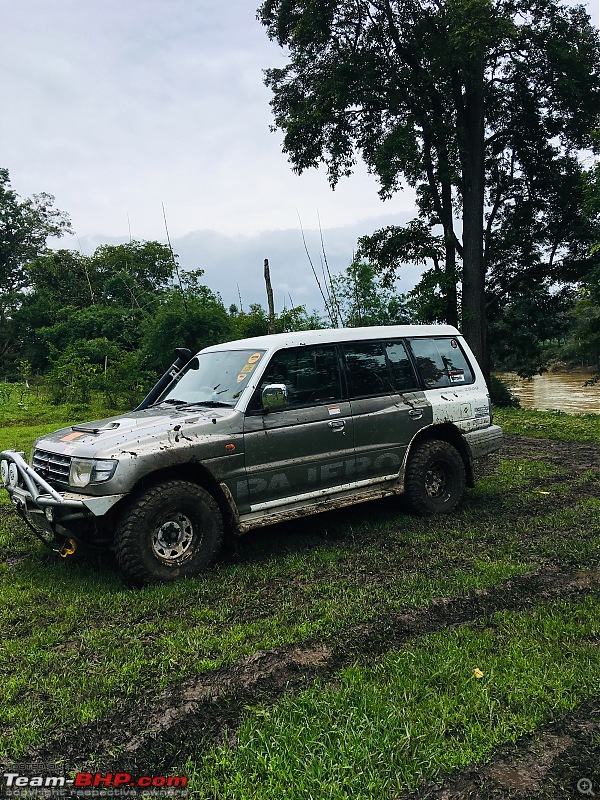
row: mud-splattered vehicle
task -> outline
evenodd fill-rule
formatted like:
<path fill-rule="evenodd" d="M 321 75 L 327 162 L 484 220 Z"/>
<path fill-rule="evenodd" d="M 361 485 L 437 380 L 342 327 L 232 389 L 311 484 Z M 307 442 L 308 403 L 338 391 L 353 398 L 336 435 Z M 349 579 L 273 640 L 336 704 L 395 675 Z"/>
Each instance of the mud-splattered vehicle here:
<path fill-rule="evenodd" d="M 270 523 L 404 492 L 417 514 L 451 511 L 459 501 L 466 485 L 473 486 L 473 460 L 500 449 L 503 431 L 492 423 L 489 395 L 481 370 L 457 329 L 447 326 L 401 326 L 302 332 L 259 337 L 208 347 L 195 356 L 182 348 L 175 363 L 139 407 L 129 414 L 65 428 L 36 441 L 30 464 L 15 450 L 1 453 L 1 478 L 19 512 L 32 527 L 50 532 L 69 551 L 78 540 L 113 547 L 122 570 L 137 584 L 195 575 L 216 556 L 226 530 L 239 534 Z"/>

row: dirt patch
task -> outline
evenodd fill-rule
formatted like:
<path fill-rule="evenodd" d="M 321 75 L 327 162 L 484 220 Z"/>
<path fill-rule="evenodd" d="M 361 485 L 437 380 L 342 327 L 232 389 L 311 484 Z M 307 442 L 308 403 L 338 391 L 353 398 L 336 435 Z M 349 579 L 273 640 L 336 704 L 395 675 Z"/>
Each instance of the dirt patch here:
<path fill-rule="evenodd" d="M 544 573 L 532 573 L 514 578 L 487 590 L 475 590 L 465 597 L 436 599 L 430 605 L 353 626 L 334 637 L 329 644 L 316 643 L 257 652 L 250 657 L 230 667 L 183 681 L 155 700 L 122 710 L 104 719 L 82 727 L 29 754 L 33 760 L 52 761 L 58 759 L 81 766 L 81 753 L 102 754 L 102 765 L 106 770 L 106 751 L 125 754 L 128 768 L 165 767 L 165 759 L 174 765 L 178 753 L 193 751 L 197 754 L 216 743 L 230 741 L 250 705 L 275 703 L 284 693 L 307 688 L 317 676 L 326 679 L 352 663 L 370 663 L 373 657 L 402 646 L 418 636 L 455 626 L 472 623 L 497 611 L 520 610 L 560 597 L 565 598 L 600 589 L 600 570 L 579 570 L 573 573 L 552 570 Z M 122 765 L 123 756 L 114 763 Z M 140 731 L 140 720 L 146 721 Z"/>
<path fill-rule="evenodd" d="M 600 728 L 600 704 L 592 701 L 544 729 L 521 739 L 516 744 L 500 748 L 492 762 L 477 769 L 468 768 L 450 777 L 432 783 L 415 792 L 398 795 L 394 800 L 488 800 L 507 800 L 511 798 L 523 800 L 563 800 L 600 795 L 600 764 L 599 760 Z"/>
<path fill-rule="evenodd" d="M 587 470 L 597 471 L 600 467 L 600 449 L 594 445 L 558 440 L 541 439 L 519 435 L 506 435 L 502 451 L 501 458 L 512 458 L 516 459 L 527 458 L 539 459 L 573 473 L 578 473 Z"/>
<path fill-rule="evenodd" d="M 200 757 L 207 748 L 224 741 L 235 742 L 236 730 L 251 705 L 276 703 L 285 693 L 299 691 L 311 685 L 315 679 L 333 680 L 337 671 L 351 663 L 372 663 L 373 657 L 402 646 L 421 635 L 483 620 L 494 612 L 522 610 L 558 598 L 566 598 L 600 590 L 600 571 L 596 569 L 571 569 L 553 565 L 504 582 L 486 590 L 476 590 L 463 597 L 438 598 L 425 607 L 390 614 L 374 609 L 378 616 L 339 633 L 326 642 L 309 642 L 291 647 L 260 651 L 228 668 L 196 676 L 174 686 L 160 696 L 122 708 L 107 717 L 62 734 L 48 744 L 30 751 L 30 761 L 68 764 L 70 769 L 96 765 L 104 771 L 112 768 L 159 772 L 178 765 L 187 756 Z M 586 706 L 532 738 L 522 740 L 517 747 L 500 749 L 492 764 L 457 774 L 408 796 L 442 800 L 476 798 L 560 798 L 585 796 L 577 792 L 577 780 L 588 777 L 599 784 L 597 747 L 593 760 L 594 738 L 598 736 L 598 705 Z M 509 436 L 502 456 L 510 459 L 535 458 L 555 465 L 561 476 L 538 480 L 533 489 L 576 478 L 584 471 L 600 472 L 600 452 L 593 446 Z M 501 514 L 507 524 L 524 514 L 547 513 L 544 502 L 534 509 L 515 497 L 514 509 L 494 509 L 493 500 L 481 509 L 483 519 Z M 364 581 L 381 584 L 393 579 L 400 569 L 420 566 L 419 557 L 411 558 L 407 544 L 407 558 L 396 566 L 388 560 L 377 574 L 364 573 Z M 560 495 L 561 506 L 580 500 L 583 494 L 577 486 Z M 592 480 L 583 493 L 598 496 L 597 487 Z M 492 460 L 485 469 L 494 469 Z"/>

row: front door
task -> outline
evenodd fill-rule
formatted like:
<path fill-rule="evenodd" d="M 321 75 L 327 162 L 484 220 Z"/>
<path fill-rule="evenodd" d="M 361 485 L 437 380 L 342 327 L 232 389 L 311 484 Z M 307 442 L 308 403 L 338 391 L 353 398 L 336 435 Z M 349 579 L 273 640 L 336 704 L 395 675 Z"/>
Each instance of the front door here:
<path fill-rule="evenodd" d="M 249 511 L 256 511 L 324 494 L 354 480 L 353 421 L 343 385 L 337 348 L 332 344 L 283 349 L 274 354 L 246 413 L 244 431 L 248 502 L 240 505 Z M 285 408 L 266 412 L 262 409 L 261 396 L 263 387 L 273 383 L 286 385 L 289 401 Z"/>

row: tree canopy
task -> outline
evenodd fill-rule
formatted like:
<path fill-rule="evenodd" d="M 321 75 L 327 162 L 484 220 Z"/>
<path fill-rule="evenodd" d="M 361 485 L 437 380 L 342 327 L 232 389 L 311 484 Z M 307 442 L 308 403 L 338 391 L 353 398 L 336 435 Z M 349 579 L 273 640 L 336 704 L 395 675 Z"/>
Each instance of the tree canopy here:
<path fill-rule="evenodd" d="M 13 343 L 9 331 L 11 314 L 18 302 L 18 293 L 28 284 L 27 263 L 33 259 L 48 251 L 47 241 L 51 237 L 60 237 L 71 229 L 69 216 L 54 207 L 54 197 L 46 193 L 35 194 L 32 198 L 21 199 L 11 187 L 8 169 L 0 168 L 0 358 L 5 358 Z"/>
<path fill-rule="evenodd" d="M 287 65 L 266 71 L 266 83 L 271 89 L 275 126 L 284 132 L 283 149 L 298 172 L 325 162 L 332 185 L 351 172 L 359 155 L 379 180 L 383 198 L 392 195 L 405 181 L 417 191 L 419 216 L 426 229 L 441 226 L 442 257 L 437 262 L 448 322 L 455 321 L 459 297 L 456 284 L 461 279 L 462 329 L 481 362 L 487 364 L 485 272 L 497 283 L 505 280 L 503 269 L 533 272 L 568 245 L 572 220 L 554 202 L 554 180 L 562 187 L 575 170 L 577 149 L 591 146 L 591 133 L 600 118 L 600 39 L 584 9 L 549 0 L 264 0 L 257 13 L 269 36 L 287 50 Z M 398 264 L 407 263 L 424 232 L 415 225 L 390 242 Z M 516 241 L 523 244 L 514 255 L 510 248 Z"/>

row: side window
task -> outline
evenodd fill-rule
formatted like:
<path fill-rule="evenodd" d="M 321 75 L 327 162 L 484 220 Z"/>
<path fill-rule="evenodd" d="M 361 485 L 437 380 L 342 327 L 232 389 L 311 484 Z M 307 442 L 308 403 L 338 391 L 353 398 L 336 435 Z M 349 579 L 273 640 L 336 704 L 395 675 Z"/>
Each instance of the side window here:
<path fill-rule="evenodd" d="M 453 338 L 443 339 L 413 339 L 410 343 L 426 388 L 441 388 L 455 385 L 472 383 L 474 379 L 472 371 L 461 348 L 457 339 Z"/>
<path fill-rule="evenodd" d="M 414 370 L 403 342 L 399 341 L 385 343 L 385 351 L 391 367 L 395 388 L 399 393 L 415 390 L 418 386 L 418 384 Z"/>
<path fill-rule="evenodd" d="M 372 342 L 368 341 L 360 343 L 351 343 L 343 345 L 351 393 L 353 397 L 360 397 L 393 392 L 394 391 L 382 342 Z"/>
<path fill-rule="evenodd" d="M 326 403 L 343 399 L 339 366 L 336 348 L 332 346 L 309 346 L 281 350 L 274 354 L 247 410 L 256 411 L 262 407 L 261 400 L 262 389 L 270 383 L 284 383 L 288 390 L 288 407 L 293 407 Z"/>

